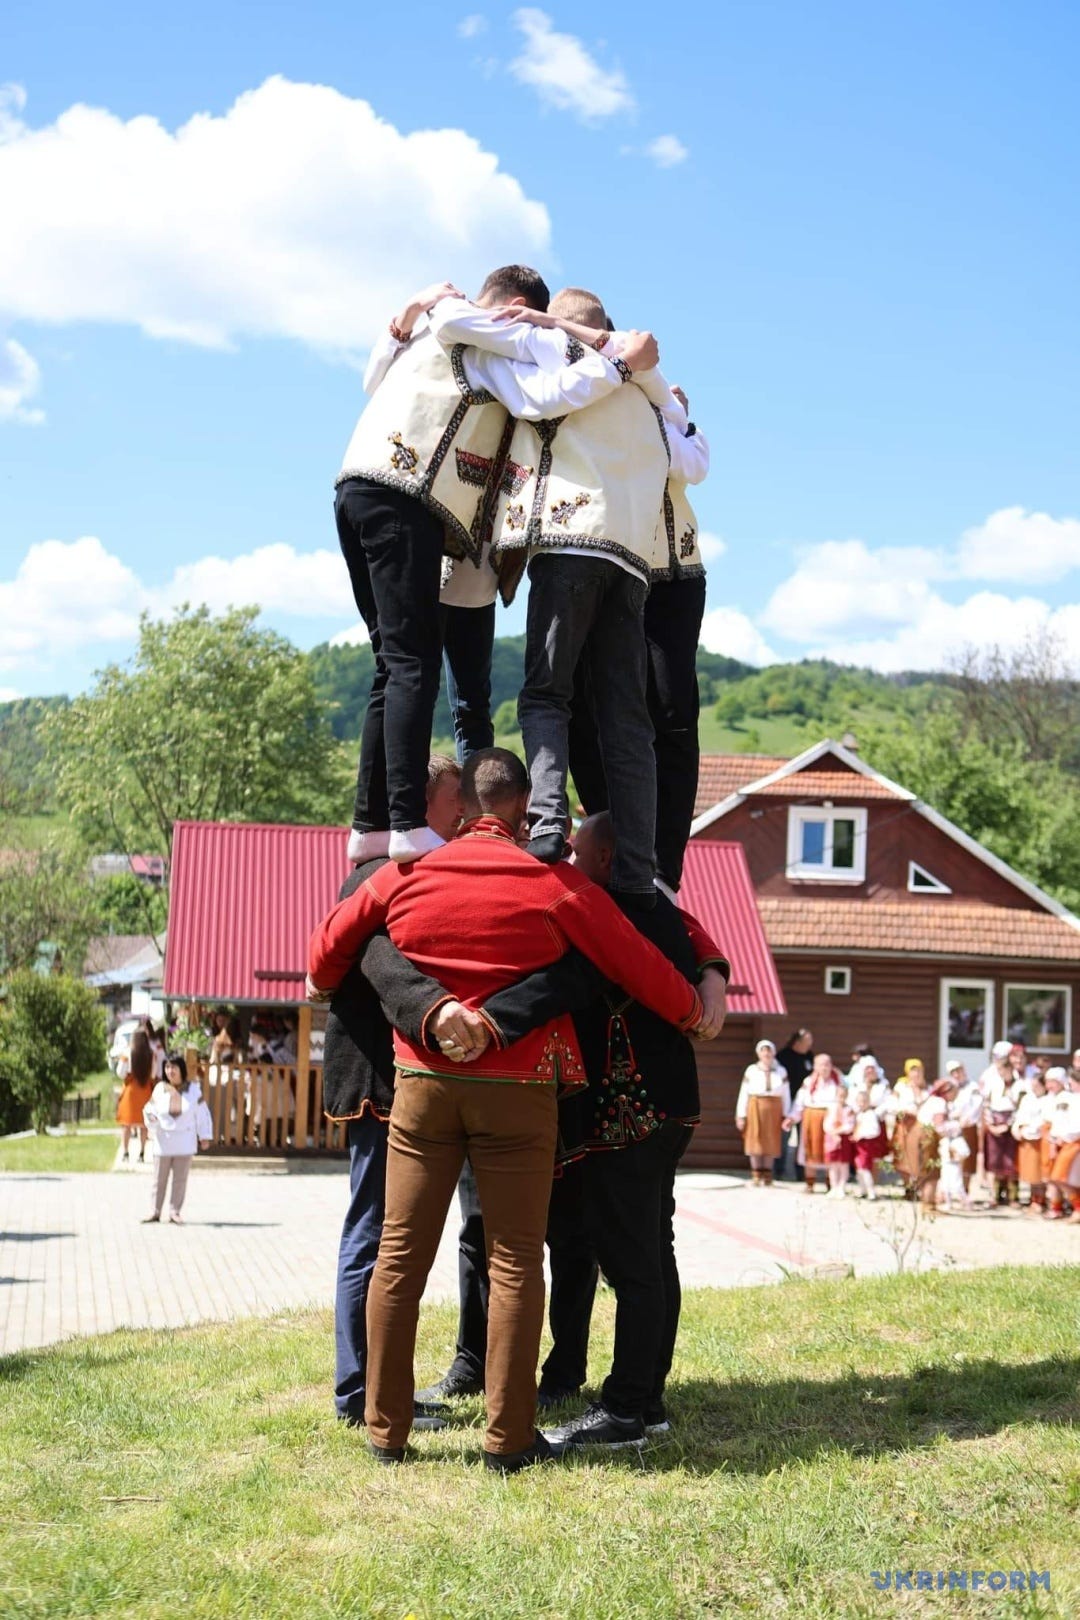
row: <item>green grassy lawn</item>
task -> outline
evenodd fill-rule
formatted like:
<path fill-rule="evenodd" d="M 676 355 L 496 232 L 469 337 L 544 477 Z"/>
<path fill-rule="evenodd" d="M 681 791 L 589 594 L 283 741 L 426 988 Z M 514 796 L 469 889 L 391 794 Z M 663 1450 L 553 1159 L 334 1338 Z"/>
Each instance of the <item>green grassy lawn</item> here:
<path fill-rule="evenodd" d="M 116 1130 L 103 1130 L 89 1125 L 77 1131 L 72 1126 L 61 1136 L 49 1135 L 0 1140 L 0 1172 L 38 1172 L 109 1171 L 116 1157 L 118 1138 Z"/>
<path fill-rule="evenodd" d="M 505 1481 L 480 1468 L 480 1402 L 462 1403 L 463 1427 L 418 1438 L 410 1465 L 380 1469 L 366 1457 L 363 1432 L 342 1428 L 330 1416 L 331 1320 L 325 1312 L 157 1334 L 124 1333 L 9 1358 L 0 1369 L 0 1614 L 31 1620 L 54 1617 L 358 1620 L 498 1620 L 526 1616 L 581 1620 L 692 1620 L 701 1616 L 1074 1615 L 1080 1612 L 1080 1329 L 1075 1270 L 1018 1269 L 688 1294 L 670 1398 L 675 1434 L 644 1452 L 547 1466 Z M 1051 1593 L 881 1593 L 873 1587 L 873 1570 L 1050 1571 Z M 417 1364 L 422 1379 L 444 1368 L 457 1314 L 444 1306 L 423 1312 Z M 598 1304 L 592 1368 L 602 1370 L 610 1348 L 611 1300 Z"/>

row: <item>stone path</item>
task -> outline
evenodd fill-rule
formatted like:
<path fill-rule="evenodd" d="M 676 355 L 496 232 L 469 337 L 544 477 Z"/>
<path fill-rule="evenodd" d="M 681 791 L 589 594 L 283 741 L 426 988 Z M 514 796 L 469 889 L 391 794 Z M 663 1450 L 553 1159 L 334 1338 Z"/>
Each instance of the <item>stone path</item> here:
<path fill-rule="evenodd" d="M 185 1226 L 139 1226 L 149 1198 L 148 1168 L 125 1167 L 106 1174 L 17 1174 L 0 1176 L 0 1354 L 123 1327 L 167 1327 L 332 1303 L 336 1246 L 348 1188 L 344 1165 L 223 1168 L 211 1161 L 196 1161 L 189 1188 Z M 676 1233 L 680 1267 L 685 1285 L 724 1287 L 778 1281 L 788 1271 L 866 1275 L 896 1270 L 893 1248 L 881 1235 L 905 1209 L 808 1197 L 792 1184 L 756 1191 L 738 1176 L 687 1171 L 679 1177 Z M 1007 1211 L 938 1218 L 929 1225 L 908 1265 L 962 1267 L 1008 1263 L 1058 1263 L 1080 1259 L 1080 1229 Z M 452 1210 L 429 1284 L 428 1298 L 456 1298 L 456 1212 Z"/>

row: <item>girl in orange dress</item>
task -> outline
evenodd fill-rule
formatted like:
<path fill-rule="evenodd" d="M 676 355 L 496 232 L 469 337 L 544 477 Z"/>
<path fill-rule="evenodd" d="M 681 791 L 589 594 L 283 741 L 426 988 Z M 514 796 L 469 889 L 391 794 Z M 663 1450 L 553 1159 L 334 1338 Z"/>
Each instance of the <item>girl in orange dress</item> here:
<path fill-rule="evenodd" d="M 127 1161 L 132 1130 L 137 1128 L 139 1139 L 139 1162 L 144 1162 L 147 1137 L 147 1130 L 143 1120 L 143 1110 L 150 1099 L 154 1084 L 152 1049 L 145 1030 L 139 1027 L 132 1036 L 127 1071 L 116 1110 L 116 1121 L 121 1126 L 122 1142 L 122 1158 Z"/>

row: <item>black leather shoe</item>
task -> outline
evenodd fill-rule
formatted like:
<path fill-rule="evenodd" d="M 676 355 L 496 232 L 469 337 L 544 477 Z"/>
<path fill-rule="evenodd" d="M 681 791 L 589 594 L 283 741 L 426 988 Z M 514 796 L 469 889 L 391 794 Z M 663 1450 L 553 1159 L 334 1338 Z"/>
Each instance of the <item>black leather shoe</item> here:
<path fill-rule="evenodd" d="M 640 1446 L 646 1438 L 642 1417 L 622 1418 L 609 1411 L 600 1401 L 590 1406 L 584 1414 L 557 1428 L 545 1431 L 544 1436 L 557 1456 L 568 1450 L 589 1446 L 595 1446 L 613 1450 Z"/>
<path fill-rule="evenodd" d="M 537 1395 L 537 1411 L 545 1412 L 574 1398 L 578 1395 L 580 1387 L 555 1387 L 545 1388 L 541 1385 Z"/>
<path fill-rule="evenodd" d="M 483 1383 L 472 1375 L 455 1371 L 451 1369 L 443 1378 L 433 1385 L 415 1392 L 415 1400 L 418 1405 L 431 1406 L 446 1400 L 483 1394 Z"/>
<path fill-rule="evenodd" d="M 380 1447 L 369 1440 L 368 1446 L 370 1454 L 377 1463 L 387 1466 L 395 1466 L 405 1462 L 405 1447 L 390 1448 Z"/>
<path fill-rule="evenodd" d="M 530 1466 L 553 1460 L 555 1454 L 542 1433 L 537 1430 L 532 1445 L 515 1453 L 501 1454 L 484 1451 L 484 1468 L 507 1475 L 514 1474 Z"/>
<path fill-rule="evenodd" d="M 565 858 L 567 848 L 566 839 L 562 834 L 556 832 L 532 838 L 526 847 L 528 853 L 545 864 L 556 864 Z"/>

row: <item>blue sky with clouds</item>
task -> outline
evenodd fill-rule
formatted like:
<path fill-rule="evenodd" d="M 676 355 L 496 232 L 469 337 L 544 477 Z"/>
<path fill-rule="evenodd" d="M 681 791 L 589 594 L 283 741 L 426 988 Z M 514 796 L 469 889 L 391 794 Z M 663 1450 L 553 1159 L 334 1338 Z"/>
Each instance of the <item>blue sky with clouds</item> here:
<path fill-rule="evenodd" d="M 492 8 L 190 4 L 182 9 L 6 0 L 0 25 L 0 441 L 0 693 L 77 691 L 102 662 L 128 654 L 139 609 L 259 600 L 268 621 L 305 646 L 350 629 L 356 621 L 332 529 L 331 481 L 362 400 L 358 367 L 394 304 L 416 285 L 446 275 L 473 286 L 490 264 L 514 257 L 601 292 L 619 323 L 656 329 L 667 375 L 683 384 L 713 447 L 713 472 L 695 504 L 712 541 L 707 645 L 758 661 L 823 653 L 884 668 L 937 667 L 967 641 L 1011 640 L 1040 624 L 1080 658 L 1080 355 L 1077 61 L 1080 15 L 1072 4 L 797 4 Z M 500 627 L 521 629 L 520 607 Z"/>

